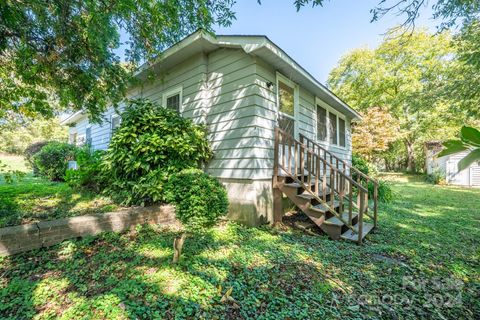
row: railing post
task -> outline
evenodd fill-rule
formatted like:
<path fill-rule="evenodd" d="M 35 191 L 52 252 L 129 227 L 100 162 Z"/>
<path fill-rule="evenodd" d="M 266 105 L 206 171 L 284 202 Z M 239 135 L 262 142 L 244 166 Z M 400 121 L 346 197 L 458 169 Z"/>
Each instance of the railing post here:
<path fill-rule="evenodd" d="M 274 152 L 274 163 L 273 170 L 274 170 L 275 184 L 277 181 L 278 173 L 279 149 L 279 128 L 277 127 L 275 127 L 275 133 Z"/>
<path fill-rule="evenodd" d="M 362 244 L 363 232 L 363 218 L 365 206 L 365 200 L 364 196 L 366 193 L 368 197 L 368 195 L 369 194 L 359 190 L 360 204 L 359 210 L 358 225 L 358 244 L 360 245 Z"/>
<path fill-rule="evenodd" d="M 376 229 L 377 225 L 377 218 L 378 208 L 377 204 L 378 198 L 378 182 L 376 181 L 374 181 L 374 192 L 373 196 L 374 206 L 374 226 Z"/>

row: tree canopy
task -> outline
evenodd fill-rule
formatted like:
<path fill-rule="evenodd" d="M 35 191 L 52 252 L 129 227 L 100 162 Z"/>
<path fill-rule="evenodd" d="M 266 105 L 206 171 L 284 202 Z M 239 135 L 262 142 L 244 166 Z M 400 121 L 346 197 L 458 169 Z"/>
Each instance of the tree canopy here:
<path fill-rule="evenodd" d="M 58 0 L 50 1 L 24 0 L 5 0 L 0 3 L 0 119 L 10 116 L 21 116 L 33 118 L 38 116 L 51 117 L 59 109 L 86 110 L 94 120 L 98 120 L 103 110 L 110 104 L 114 104 L 123 98 L 133 68 L 142 62 L 150 60 L 160 54 L 162 50 L 199 28 L 210 30 L 214 24 L 229 25 L 234 17 L 232 10 L 233 0 L 162 0 L 146 1 L 122 0 L 103 1 L 99 0 Z M 122 47 L 128 64 L 121 64 L 119 55 L 115 51 Z M 129 37 L 123 45 L 120 40 L 122 32 Z"/>
<path fill-rule="evenodd" d="M 424 31 L 416 31 L 407 39 L 395 36 L 389 37 L 376 49 L 361 48 L 353 51 L 341 59 L 337 67 L 332 70 L 329 76 L 328 83 L 329 87 L 353 107 L 363 112 L 367 112 L 372 107 L 381 106 L 398 121 L 399 127 L 396 139 L 401 139 L 404 146 L 401 156 L 405 159 L 409 170 L 415 170 L 415 158 L 421 158 L 423 151 L 423 141 L 453 137 L 462 123 L 468 119 L 468 112 L 453 112 L 452 108 L 458 104 L 457 99 L 442 94 L 452 77 L 452 70 L 457 70 L 457 62 L 455 58 L 455 49 L 452 44 L 450 34 L 446 32 L 434 36 Z"/>

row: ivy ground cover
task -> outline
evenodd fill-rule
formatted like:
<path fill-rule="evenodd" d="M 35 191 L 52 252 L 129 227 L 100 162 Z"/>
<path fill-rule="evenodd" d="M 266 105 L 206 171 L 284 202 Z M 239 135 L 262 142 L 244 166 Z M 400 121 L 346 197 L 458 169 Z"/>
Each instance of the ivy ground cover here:
<path fill-rule="evenodd" d="M 222 224 L 204 236 L 187 239 L 181 261 L 178 265 L 171 265 L 173 239 L 177 234 L 176 230 L 142 227 L 122 234 L 106 233 L 99 237 L 66 242 L 51 248 L 0 259 L 0 318 L 69 319 L 191 319 L 195 318 L 214 319 L 370 319 L 478 319 L 480 315 L 479 282 L 480 190 L 429 185 L 411 176 L 390 176 L 397 199 L 390 204 L 381 206 L 380 227 L 361 248 L 353 243 L 329 240 L 324 236 L 310 236 L 296 231 L 265 228 L 248 228 L 232 223 Z"/>

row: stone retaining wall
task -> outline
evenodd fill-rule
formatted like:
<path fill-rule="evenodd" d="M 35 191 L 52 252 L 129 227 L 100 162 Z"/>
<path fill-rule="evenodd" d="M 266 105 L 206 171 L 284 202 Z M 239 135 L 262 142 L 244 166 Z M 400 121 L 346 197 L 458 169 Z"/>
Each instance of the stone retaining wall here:
<path fill-rule="evenodd" d="M 153 224 L 173 224 L 176 222 L 174 208 L 168 205 L 163 206 L 139 207 L 131 208 L 109 213 L 83 216 L 54 220 L 3 228 L 0 228 L 0 256 L 11 255 L 17 253 L 39 248 L 51 246 L 62 242 L 63 240 L 91 235 L 95 235 L 107 231 L 122 231 L 130 228 L 138 224 L 152 223 Z"/>

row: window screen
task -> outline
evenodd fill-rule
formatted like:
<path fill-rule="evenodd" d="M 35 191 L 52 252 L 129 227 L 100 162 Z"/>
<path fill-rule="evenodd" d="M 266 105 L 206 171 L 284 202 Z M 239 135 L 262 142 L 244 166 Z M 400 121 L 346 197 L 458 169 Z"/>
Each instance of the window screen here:
<path fill-rule="evenodd" d="M 341 147 L 345 147 L 346 145 L 346 139 L 345 124 L 345 120 L 341 118 L 339 118 L 339 144 Z"/>
<path fill-rule="evenodd" d="M 280 112 L 290 116 L 294 118 L 294 89 L 279 81 L 279 90 Z"/>
<path fill-rule="evenodd" d="M 329 113 L 329 129 L 330 143 L 333 144 L 337 144 L 337 117 L 335 114 L 331 113 Z"/>
<path fill-rule="evenodd" d="M 70 144 L 76 145 L 77 141 L 77 133 L 73 133 L 71 134 L 70 135 L 69 140 Z"/>
<path fill-rule="evenodd" d="M 86 130 L 86 143 L 87 145 L 91 145 L 92 140 L 91 137 L 91 127 L 87 127 Z"/>
<path fill-rule="evenodd" d="M 317 140 L 324 141 L 328 140 L 327 139 L 327 113 L 326 109 L 322 108 L 323 107 L 317 105 Z"/>
<path fill-rule="evenodd" d="M 166 106 L 167 108 L 175 111 L 178 112 L 180 111 L 180 94 L 176 94 L 166 98 Z"/>
<path fill-rule="evenodd" d="M 111 121 L 112 133 L 116 131 L 120 126 L 121 122 L 121 117 L 119 116 L 113 116 Z"/>

